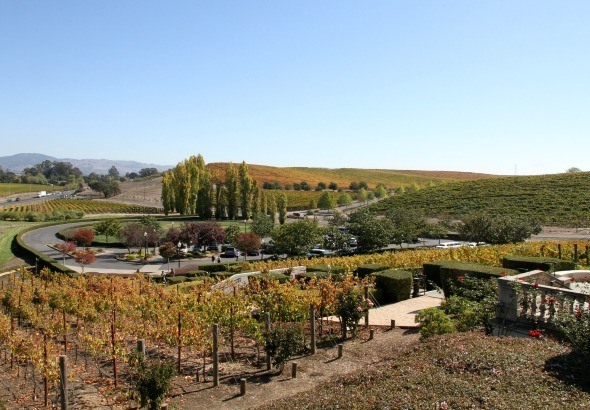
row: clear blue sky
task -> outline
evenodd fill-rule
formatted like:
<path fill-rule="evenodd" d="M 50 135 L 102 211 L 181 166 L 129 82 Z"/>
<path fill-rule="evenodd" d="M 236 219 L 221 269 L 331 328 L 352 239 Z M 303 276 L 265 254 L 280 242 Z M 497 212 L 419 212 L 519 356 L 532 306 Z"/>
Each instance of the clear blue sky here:
<path fill-rule="evenodd" d="M 301 1 L 92 1 L 0 0 L 0 156 L 32 151 L 58 157 L 123 159 L 171 165 L 200 152 L 206 162 L 231 161 L 265 165 L 473 171 L 500 174 L 534 174 L 563 172 L 571 166 L 590 171 L 590 1 Z"/>

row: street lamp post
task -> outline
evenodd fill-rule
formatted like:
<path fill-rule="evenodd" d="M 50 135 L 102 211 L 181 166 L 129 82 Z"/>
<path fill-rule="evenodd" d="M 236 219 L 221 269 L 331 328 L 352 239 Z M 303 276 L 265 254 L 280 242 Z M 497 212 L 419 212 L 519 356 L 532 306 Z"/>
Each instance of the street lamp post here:
<path fill-rule="evenodd" d="M 147 232 L 144 231 L 144 242 L 145 246 L 144 259 L 148 260 L 147 259 Z"/>
<path fill-rule="evenodd" d="M 178 267 L 182 266 L 180 264 L 180 250 L 182 245 L 183 244 L 179 241 L 177 245 L 177 249 L 178 263 Z"/>
<path fill-rule="evenodd" d="M 35 260 L 35 274 L 38 275 L 38 257 L 36 257 Z"/>

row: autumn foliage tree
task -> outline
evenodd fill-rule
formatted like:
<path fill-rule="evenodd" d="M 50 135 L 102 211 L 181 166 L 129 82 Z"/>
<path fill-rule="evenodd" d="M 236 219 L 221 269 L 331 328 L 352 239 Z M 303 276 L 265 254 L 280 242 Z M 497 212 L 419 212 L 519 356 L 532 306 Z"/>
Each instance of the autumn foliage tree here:
<path fill-rule="evenodd" d="M 63 242 L 56 245 L 55 244 L 55 248 L 59 250 L 62 254 L 63 260 L 63 264 L 65 264 L 65 255 L 74 252 L 76 249 L 76 244 L 70 241 L 66 241 L 68 242 Z"/>
<path fill-rule="evenodd" d="M 83 251 L 78 251 L 74 252 L 73 257 L 74 255 L 74 260 L 79 264 L 82 270 L 82 273 L 84 273 L 84 266 L 92 264 L 96 259 L 96 256 L 93 250 L 85 250 Z"/>
<path fill-rule="evenodd" d="M 257 251 L 260 247 L 261 243 L 260 237 L 254 233 L 241 233 L 237 235 L 235 239 L 234 244 L 240 251 L 244 253 L 245 256 L 250 253 Z"/>
<path fill-rule="evenodd" d="M 94 233 L 91 229 L 85 228 L 80 228 L 75 231 L 71 234 L 71 238 L 74 242 L 80 246 L 88 247 L 93 241 L 94 239 Z"/>

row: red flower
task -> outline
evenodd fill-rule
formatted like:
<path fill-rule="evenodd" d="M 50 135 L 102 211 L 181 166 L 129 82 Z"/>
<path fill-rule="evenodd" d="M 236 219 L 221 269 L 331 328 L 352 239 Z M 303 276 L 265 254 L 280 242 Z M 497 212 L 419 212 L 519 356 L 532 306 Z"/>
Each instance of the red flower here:
<path fill-rule="evenodd" d="M 530 336 L 536 338 L 540 338 L 542 335 L 540 331 L 538 330 L 530 330 L 529 333 Z"/>
<path fill-rule="evenodd" d="M 459 280 L 463 280 L 465 278 L 462 274 L 461 276 L 458 276 L 457 279 Z"/>
<path fill-rule="evenodd" d="M 540 286 L 539 285 L 538 282 L 534 282 L 533 286 L 536 287 Z"/>
<path fill-rule="evenodd" d="M 570 278 L 570 282 L 574 282 L 576 280 L 573 278 L 574 277 Z"/>
<path fill-rule="evenodd" d="M 578 307 L 574 314 L 577 319 L 580 319 L 582 316 L 582 310 Z"/>
<path fill-rule="evenodd" d="M 501 273 L 501 276 L 505 276 L 506 274 L 505 270 L 504 272 L 503 270 Z"/>
<path fill-rule="evenodd" d="M 524 281 L 524 278 L 520 277 L 522 278 L 518 278 L 519 281 Z"/>

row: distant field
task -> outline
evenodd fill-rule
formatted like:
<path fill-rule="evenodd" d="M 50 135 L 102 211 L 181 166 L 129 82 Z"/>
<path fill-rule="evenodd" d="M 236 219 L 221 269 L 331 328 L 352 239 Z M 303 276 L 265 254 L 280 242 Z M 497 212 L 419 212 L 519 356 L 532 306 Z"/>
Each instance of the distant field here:
<path fill-rule="evenodd" d="M 62 188 L 49 185 L 22 184 L 8 183 L 0 183 L 0 196 L 6 196 L 14 194 L 27 193 L 35 194 L 36 192 L 45 190 L 49 192 L 52 191 L 58 191 Z"/>
<path fill-rule="evenodd" d="M 464 180 L 472 180 L 494 178 L 498 176 L 485 174 L 443 171 L 390 170 L 374 169 L 342 168 L 338 169 L 293 167 L 275 167 L 248 164 L 249 171 L 252 178 L 258 181 L 259 187 L 264 182 L 271 182 L 278 181 L 282 185 L 305 181 L 314 187 L 320 182 L 330 183 L 335 182 L 342 188 L 348 188 L 352 181 L 365 181 L 371 189 L 381 183 L 390 188 L 413 185 L 426 186 L 430 183 L 437 185 L 443 183 Z M 207 165 L 212 171 L 217 172 L 223 179 L 228 163 L 212 163 Z"/>
<path fill-rule="evenodd" d="M 0 211 L 25 212 L 33 212 L 48 213 L 58 211 L 79 210 L 87 214 L 114 213 L 136 214 L 158 213 L 163 212 L 161 208 L 136 205 L 100 200 L 68 199 L 52 199 L 54 200 L 43 201 L 27 204 L 14 203 L 0 207 Z"/>
<path fill-rule="evenodd" d="M 536 176 L 508 177 L 446 184 L 396 196 L 380 202 L 371 208 L 381 212 L 393 207 L 404 209 L 419 209 L 427 215 L 443 217 L 458 217 L 483 212 L 504 217 L 521 217 L 534 219 L 544 224 L 579 227 L 590 225 L 590 192 L 587 188 L 590 184 L 590 172 Z"/>
<path fill-rule="evenodd" d="M 498 176 L 484 174 L 442 171 L 392 170 L 373 170 L 349 168 L 342 169 L 308 168 L 297 167 L 285 168 L 249 164 L 248 166 L 251 177 L 257 181 L 260 188 L 264 182 L 272 182 L 277 181 L 282 185 L 305 181 L 315 188 L 319 182 L 329 183 L 334 182 L 341 188 L 348 188 L 351 182 L 365 181 L 371 189 L 382 183 L 388 188 L 407 187 L 412 186 L 425 187 L 431 185 L 438 185 L 451 182 L 494 178 Z M 162 177 L 133 182 L 121 182 L 121 194 L 111 200 L 161 207 L 161 189 Z M 322 193 L 298 191 L 284 191 L 288 198 L 289 209 L 299 209 L 306 208 L 312 198 L 318 198 Z M 213 163 L 208 165 L 211 172 L 223 180 L 228 163 Z"/>

